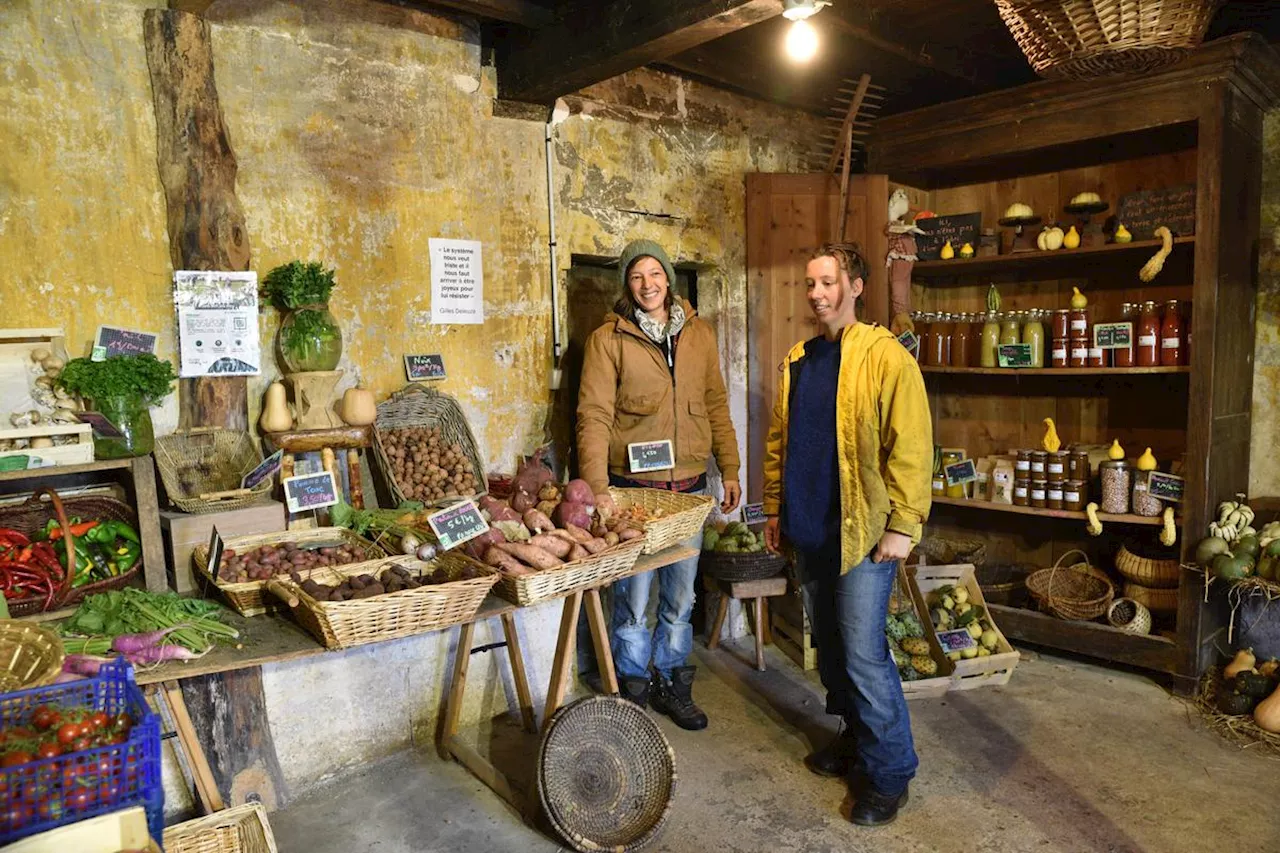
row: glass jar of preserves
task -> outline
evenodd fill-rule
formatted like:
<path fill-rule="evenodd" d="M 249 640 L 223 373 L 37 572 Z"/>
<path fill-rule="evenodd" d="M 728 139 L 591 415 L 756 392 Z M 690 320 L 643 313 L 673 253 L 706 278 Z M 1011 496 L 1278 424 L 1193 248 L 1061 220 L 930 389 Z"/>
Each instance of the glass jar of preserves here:
<path fill-rule="evenodd" d="M 1029 505 L 1035 508 L 1046 508 L 1047 492 L 1047 481 L 1043 479 L 1037 479 L 1033 478 L 1030 482 Z"/>
<path fill-rule="evenodd" d="M 1090 320 L 1090 310 L 1087 306 L 1083 308 L 1073 308 L 1069 309 L 1069 337 L 1076 339 L 1088 339 L 1091 325 Z"/>
<path fill-rule="evenodd" d="M 1155 301 L 1145 301 L 1142 306 L 1135 330 L 1135 364 L 1140 367 L 1151 367 L 1160 365 L 1160 348 L 1159 341 L 1162 322 Z"/>
<path fill-rule="evenodd" d="M 1016 451 L 1014 467 L 1015 469 L 1015 478 L 1030 478 L 1031 458 L 1032 451 L 1028 449 Z"/>
<path fill-rule="evenodd" d="M 1087 501 L 1087 494 L 1084 480 L 1070 479 L 1063 484 L 1063 509 L 1082 512 Z"/>
<path fill-rule="evenodd" d="M 1069 345 L 1068 356 L 1068 366 L 1073 368 L 1088 367 L 1088 345 L 1086 341 L 1072 339 Z"/>
<path fill-rule="evenodd" d="M 961 313 L 954 316 L 952 339 L 951 343 L 949 364 L 953 367 L 968 367 L 971 356 L 971 317 L 967 314 Z"/>
<path fill-rule="evenodd" d="M 1016 344 L 1021 342 L 1021 318 L 1019 312 L 1010 311 L 1005 313 L 1001 319 L 999 345 L 1007 345 Z"/>
<path fill-rule="evenodd" d="M 943 497 L 946 493 L 945 479 L 941 454 L 935 446 L 935 467 L 932 475 L 931 484 L 931 494 L 935 497 Z"/>
<path fill-rule="evenodd" d="M 1050 366 L 1056 368 L 1064 368 L 1068 366 L 1068 359 L 1069 343 L 1067 339 L 1063 338 L 1055 338 L 1052 343 L 1050 351 Z"/>
<path fill-rule="evenodd" d="M 960 462 L 965 459 L 965 450 L 956 448 L 943 448 L 941 452 L 941 462 L 945 492 L 945 497 L 956 498 L 968 498 L 968 484 L 946 484 L 945 475 L 946 467 Z"/>
<path fill-rule="evenodd" d="M 1106 350 L 1099 347 L 1089 346 L 1087 350 L 1087 366 L 1094 368 L 1106 367 L 1107 363 Z"/>
<path fill-rule="evenodd" d="M 1030 453 L 1030 473 L 1032 479 L 1045 478 L 1046 476 L 1047 452 L 1043 450 L 1032 450 Z"/>
<path fill-rule="evenodd" d="M 1047 453 L 1045 476 L 1050 483 L 1060 483 L 1067 479 L 1067 467 L 1070 454 L 1066 451 L 1061 450 Z"/>
<path fill-rule="evenodd" d="M 1134 473 L 1132 491 L 1132 513 L 1146 517 L 1156 517 L 1163 511 L 1163 501 L 1151 495 L 1148 489 L 1149 476 L 1151 472 L 1138 470 Z"/>
<path fill-rule="evenodd" d="M 1026 478 L 1015 478 L 1012 503 L 1016 506 L 1026 507 L 1030 505 L 1030 495 L 1031 481 Z"/>
<path fill-rule="evenodd" d="M 1060 510 L 1064 508 L 1064 482 L 1048 482 L 1046 493 L 1046 508 Z"/>
<path fill-rule="evenodd" d="M 1052 335 L 1054 339 L 1066 339 L 1070 337 L 1070 330 L 1069 319 L 1070 309 L 1058 309 L 1053 311 L 1052 328 Z"/>
<path fill-rule="evenodd" d="M 1074 449 L 1069 453 L 1068 468 L 1068 479 L 1073 480 L 1088 481 L 1091 475 L 1089 455 L 1087 451 L 1082 449 Z"/>
<path fill-rule="evenodd" d="M 952 317 L 948 312 L 936 316 L 935 320 L 931 325 L 930 347 L 927 360 L 928 366 L 941 367 L 949 366 L 953 327 Z"/>
<path fill-rule="evenodd" d="M 1126 514 L 1129 510 L 1131 483 L 1131 468 L 1126 460 L 1107 460 L 1100 463 L 1101 496 L 1100 508 L 1102 512 L 1110 514 Z"/>
<path fill-rule="evenodd" d="M 915 324 L 915 331 L 918 341 L 918 346 L 916 354 L 917 361 L 927 365 L 928 355 L 930 349 L 931 329 L 933 318 L 933 314 L 922 312 Z"/>
<path fill-rule="evenodd" d="M 1162 366 L 1175 366 L 1185 363 L 1182 359 L 1183 332 L 1178 300 L 1169 300 L 1166 305 L 1161 327 L 1161 339 L 1160 362 Z"/>
<path fill-rule="evenodd" d="M 1022 326 L 1021 343 L 1031 345 L 1031 368 L 1044 368 L 1045 330 L 1041 318 L 1041 311 L 1029 311 Z"/>
<path fill-rule="evenodd" d="M 1114 367 L 1133 367 L 1135 358 L 1134 335 L 1135 329 L 1131 329 L 1130 342 L 1128 346 L 1112 350 L 1112 362 Z M 1135 319 L 1132 303 L 1124 302 L 1122 306 L 1118 322 L 1133 324 Z"/>
<path fill-rule="evenodd" d="M 1001 335 L 1001 328 L 999 315 L 994 312 L 986 312 L 980 338 L 978 366 L 994 368 L 998 366 L 997 354 Z"/>

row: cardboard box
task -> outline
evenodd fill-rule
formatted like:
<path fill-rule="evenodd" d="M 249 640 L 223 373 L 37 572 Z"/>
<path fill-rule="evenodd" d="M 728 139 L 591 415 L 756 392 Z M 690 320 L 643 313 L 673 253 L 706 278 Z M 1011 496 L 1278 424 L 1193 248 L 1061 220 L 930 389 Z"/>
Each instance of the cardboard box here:
<path fill-rule="evenodd" d="M 286 529 L 286 512 L 283 502 L 267 501 L 237 510 L 198 514 L 169 511 L 161 511 L 161 525 L 165 546 L 170 584 L 179 594 L 195 591 L 196 583 L 191 556 L 197 545 L 207 545 L 215 524 L 224 538 L 282 531 Z"/>

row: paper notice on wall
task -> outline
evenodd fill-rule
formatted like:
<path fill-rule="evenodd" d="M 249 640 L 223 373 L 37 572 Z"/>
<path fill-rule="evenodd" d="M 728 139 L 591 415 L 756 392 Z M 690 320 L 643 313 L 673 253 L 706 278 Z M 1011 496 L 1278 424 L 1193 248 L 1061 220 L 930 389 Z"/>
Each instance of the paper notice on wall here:
<path fill-rule="evenodd" d="M 258 319 L 258 284 L 256 271 L 175 271 L 174 275 L 180 357 L 180 376 L 184 378 L 207 376 L 217 377 L 255 375 L 261 372 Z"/>
<path fill-rule="evenodd" d="M 483 322 L 483 282 L 481 245 L 479 241 L 431 238 L 429 242 L 431 261 L 431 324 L 479 324 Z"/>

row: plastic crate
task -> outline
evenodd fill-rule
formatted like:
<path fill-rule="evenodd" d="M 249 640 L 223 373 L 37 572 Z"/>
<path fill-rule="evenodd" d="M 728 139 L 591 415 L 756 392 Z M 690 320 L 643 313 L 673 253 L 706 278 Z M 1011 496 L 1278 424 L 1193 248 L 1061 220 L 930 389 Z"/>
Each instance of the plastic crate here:
<path fill-rule="evenodd" d="M 99 675 L 85 680 L 0 694 L 0 731 L 10 735 L 15 728 L 28 727 L 35 707 L 47 704 L 69 709 L 88 709 L 114 715 L 125 712 L 135 721 L 125 742 L 0 769 L 1 800 L 6 806 L 0 813 L 0 845 L 66 824 L 138 804 L 145 808 L 151 836 L 161 838 L 164 827 L 160 756 L 160 721 L 150 709 L 135 679 L 132 666 L 122 659 L 102 666 Z"/>

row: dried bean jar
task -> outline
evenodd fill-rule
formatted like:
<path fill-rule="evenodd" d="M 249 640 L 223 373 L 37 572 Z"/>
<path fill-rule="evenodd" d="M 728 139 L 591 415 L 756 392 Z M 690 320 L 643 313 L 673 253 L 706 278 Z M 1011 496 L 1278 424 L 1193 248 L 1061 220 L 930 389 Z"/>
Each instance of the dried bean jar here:
<path fill-rule="evenodd" d="M 1138 471 L 1133 475 L 1132 498 L 1132 510 L 1135 514 L 1147 517 L 1156 517 L 1163 511 L 1163 501 L 1151 495 L 1148 489 L 1150 471 Z"/>
<path fill-rule="evenodd" d="M 1101 495 L 1100 508 L 1102 512 L 1110 514 L 1124 514 L 1129 511 L 1131 482 L 1131 467 L 1126 460 L 1106 460 L 1100 464 Z"/>

